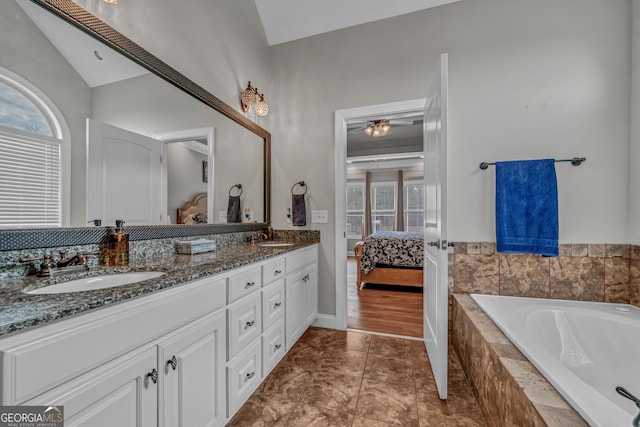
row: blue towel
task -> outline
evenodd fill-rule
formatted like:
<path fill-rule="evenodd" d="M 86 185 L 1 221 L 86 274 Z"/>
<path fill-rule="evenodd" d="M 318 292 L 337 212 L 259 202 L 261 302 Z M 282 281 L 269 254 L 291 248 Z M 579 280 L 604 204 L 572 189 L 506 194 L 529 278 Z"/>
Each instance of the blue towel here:
<path fill-rule="evenodd" d="M 558 207 L 557 184 L 555 169 L 555 161 L 551 159 L 544 160 L 496 162 L 496 220 L 497 252 L 537 254 L 548 256 L 558 256 L 559 252 L 558 243 Z"/>

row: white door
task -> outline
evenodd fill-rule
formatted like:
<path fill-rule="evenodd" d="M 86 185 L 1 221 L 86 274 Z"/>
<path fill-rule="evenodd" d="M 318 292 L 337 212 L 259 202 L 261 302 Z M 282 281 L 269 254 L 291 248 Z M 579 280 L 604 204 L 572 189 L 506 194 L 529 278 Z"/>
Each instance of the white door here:
<path fill-rule="evenodd" d="M 162 223 L 161 194 L 161 151 L 162 143 L 153 139 L 87 118 L 87 221 L 102 219 L 102 225 L 114 225 L 116 219 L 122 219 L 129 225 L 145 225 Z"/>
<path fill-rule="evenodd" d="M 446 192 L 447 168 L 447 98 L 448 76 L 448 55 L 442 53 L 425 109 L 424 131 L 423 133 L 425 160 L 425 214 L 424 237 L 425 245 L 423 312 L 424 310 L 424 339 L 440 398 L 445 400 L 447 396 L 448 327 L 448 257 L 446 209 L 447 205 Z"/>

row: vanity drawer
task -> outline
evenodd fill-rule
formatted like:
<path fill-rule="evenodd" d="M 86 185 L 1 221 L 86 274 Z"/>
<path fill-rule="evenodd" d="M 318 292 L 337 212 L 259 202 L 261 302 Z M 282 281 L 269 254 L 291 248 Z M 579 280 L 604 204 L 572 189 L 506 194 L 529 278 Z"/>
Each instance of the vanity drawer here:
<path fill-rule="evenodd" d="M 262 289 L 262 305 L 263 327 L 263 331 L 268 329 L 280 318 L 284 317 L 285 299 L 284 288 L 285 290 L 284 279 L 278 281 L 267 287 Z"/>
<path fill-rule="evenodd" d="M 262 342 L 263 348 L 262 347 L 263 355 L 263 377 L 266 377 L 270 371 L 274 368 L 284 355 L 286 350 L 285 343 L 285 334 L 284 319 L 282 318 L 271 328 L 263 334 Z"/>
<path fill-rule="evenodd" d="M 238 271 L 229 275 L 228 278 L 228 303 L 231 303 L 257 290 L 261 287 L 261 270 L 260 266 L 253 266 Z"/>
<path fill-rule="evenodd" d="M 297 270 L 308 264 L 315 262 L 317 259 L 317 249 L 314 245 L 313 247 L 307 249 L 303 249 L 292 254 L 286 257 L 286 270 L 287 274 L 288 274 Z"/>
<path fill-rule="evenodd" d="M 229 363 L 227 368 L 228 390 L 228 415 L 230 418 L 239 407 L 257 387 L 263 379 L 261 375 L 262 369 L 261 340 L 257 339 L 243 354 Z"/>
<path fill-rule="evenodd" d="M 278 257 L 278 258 L 271 260 L 267 262 L 263 265 L 263 286 L 266 286 L 283 277 L 285 273 L 285 257 Z"/>
<path fill-rule="evenodd" d="M 230 360 L 251 342 L 260 335 L 262 330 L 261 311 L 261 293 L 255 293 L 227 307 L 228 331 L 228 360 Z"/>

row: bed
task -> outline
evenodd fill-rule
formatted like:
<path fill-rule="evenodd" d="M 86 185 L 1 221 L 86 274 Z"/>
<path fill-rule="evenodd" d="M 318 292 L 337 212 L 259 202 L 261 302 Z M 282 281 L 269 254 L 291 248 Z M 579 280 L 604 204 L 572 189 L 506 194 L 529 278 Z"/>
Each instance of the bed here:
<path fill-rule="evenodd" d="M 207 224 L 207 193 L 198 193 L 190 200 L 184 203 L 183 207 L 177 208 L 176 219 L 176 224 Z"/>
<path fill-rule="evenodd" d="M 366 237 L 363 241 L 357 242 L 354 248 L 357 264 L 357 279 L 356 284 L 359 292 L 362 288 L 363 283 L 423 287 L 424 242 L 422 233 L 408 232 L 393 232 L 378 232 Z"/>

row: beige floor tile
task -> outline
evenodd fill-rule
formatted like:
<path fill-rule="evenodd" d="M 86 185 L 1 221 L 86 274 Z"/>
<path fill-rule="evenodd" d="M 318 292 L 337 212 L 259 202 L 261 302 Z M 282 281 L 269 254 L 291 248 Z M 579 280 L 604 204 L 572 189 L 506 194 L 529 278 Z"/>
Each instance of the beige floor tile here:
<path fill-rule="evenodd" d="M 391 424 L 380 421 L 373 420 L 357 416 L 356 416 L 353 422 L 352 427 L 393 427 L 394 425 L 395 424 Z"/>
<path fill-rule="evenodd" d="M 356 404 L 362 381 L 362 377 L 342 374 L 333 372 L 323 371 L 319 371 L 314 373 L 309 384 L 303 393 L 300 402 L 301 404 L 324 408 L 353 414 L 355 410 Z"/>
<path fill-rule="evenodd" d="M 393 425 L 410 426 L 418 426 L 418 415 L 416 394 L 414 385 L 404 385 L 376 382 L 364 379 L 361 389 L 355 415 L 370 419 L 385 422 Z"/>
<path fill-rule="evenodd" d="M 319 408 L 308 405 L 297 405 L 288 420 L 287 427 L 350 427 L 353 419 L 352 415 L 347 414 L 343 412 L 334 411 L 324 408 Z"/>
<path fill-rule="evenodd" d="M 364 375 L 365 378 L 373 381 L 403 384 L 413 384 L 413 360 L 405 358 L 395 358 L 387 356 L 382 356 L 370 354 L 367 359 Z"/>
<path fill-rule="evenodd" d="M 270 426 L 277 427 L 284 426 L 295 406 L 295 402 L 278 399 L 259 393 L 254 393 L 249 399 L 241 408 L 227 425 L 231 427 L 238 427 L 251 426 L 255 427 Z"/>

